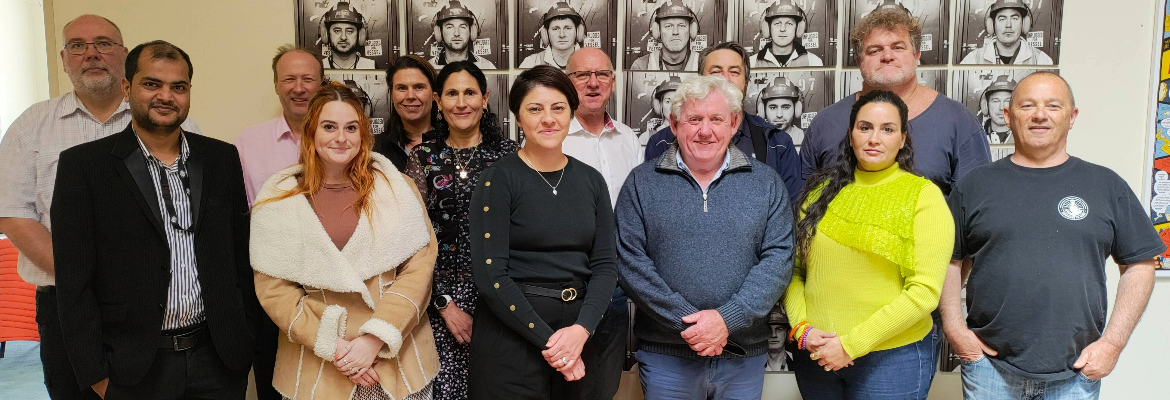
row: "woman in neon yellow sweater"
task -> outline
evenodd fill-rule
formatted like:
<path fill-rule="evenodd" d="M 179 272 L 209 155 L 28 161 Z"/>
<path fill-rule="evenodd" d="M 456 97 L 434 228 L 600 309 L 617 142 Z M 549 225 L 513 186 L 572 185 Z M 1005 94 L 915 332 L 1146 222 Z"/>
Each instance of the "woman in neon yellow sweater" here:
<path fill-rule="evenodd" d="M 954 224 L 940 189 L 926 179 L 914 174 L 907 105 L 890 91 L 872 91 L 861 96 L 853 106 L 850 115 L 850 134 L 842 141 L 838 161 L 813 175 L 799 199 L 801 217 L 796 228 L 798 255 L 791 282 L 784 298 L 784 306 L 794 326 L 791 335 L 801 349 L 794 357 L 794 371 L 804 399 L 926 399 L 934 373 L 934 347 L 938 338 L 930 313 L 936 308 L 953 244 Z"/>

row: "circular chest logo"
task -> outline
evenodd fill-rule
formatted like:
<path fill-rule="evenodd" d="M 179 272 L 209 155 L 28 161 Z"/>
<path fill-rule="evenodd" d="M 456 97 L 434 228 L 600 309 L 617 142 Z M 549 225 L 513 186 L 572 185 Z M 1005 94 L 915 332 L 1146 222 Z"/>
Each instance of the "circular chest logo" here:
<path fill-rule="evenodd" d="M 1068 196 L 1061 200 L 1058 205 L 1058 211 L 1060 215 L 1069 220 L 1076 221 L 1084 219 L 1088 215 L 1089 211 L 1087 203 L 1081 198 L 1074 196 Z"/>

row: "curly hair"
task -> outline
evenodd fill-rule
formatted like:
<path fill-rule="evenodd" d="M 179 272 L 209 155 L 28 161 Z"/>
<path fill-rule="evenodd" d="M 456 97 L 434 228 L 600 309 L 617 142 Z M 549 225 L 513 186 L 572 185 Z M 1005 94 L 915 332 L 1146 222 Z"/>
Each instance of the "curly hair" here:
<path fill-rule="evenodd" d="M 913 49 L 917 54 L 922 38 L 922 27 L 917 18 L 902 10 L 891 8 L 879 8 L 866 16 L 856 25 L 850 33 L 849 38 L 853 46 L 857 51 L 858 59 L 863 53 L 862 43 L 874 29 L 879 28 L 892 31 L 905 30 L 909 33 Z"/>

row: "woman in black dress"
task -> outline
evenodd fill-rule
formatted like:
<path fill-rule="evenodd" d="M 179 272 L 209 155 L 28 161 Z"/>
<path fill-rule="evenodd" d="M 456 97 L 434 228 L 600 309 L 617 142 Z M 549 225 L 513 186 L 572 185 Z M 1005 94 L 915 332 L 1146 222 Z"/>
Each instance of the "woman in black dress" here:
<path fill-rule="evenodd" d="M 435 400 L 467 399 L 467 367 L 470 341 L 472 337 L 472 322 L 478 295 L 472 279 L 468 223 L 468 212 L 473 190 L 483 170 L 502 157 L 516 152 L 520 145 L 503 136 L 495 114 L 487 106 L 488 96 L 486 76 L 472 62 L 456 62 L 447 65 L 437 74 L 435 95 L 447 129 L 436 130 L 414 149 L 407 167 L 407 174 L 415 180 L 423 197 L 439 243 L 439 249 L 428 313 L 434 333 L 440 364 L 433 391 Z"/>
<path fill-rule="evenodd" d="M 579 99 L 570 79 L 555 67 L 538 66 L 519 75 L 511 90 L 508 105 L 526 136 L 525 146 L 517 154 L 504 157 L 482 174 L 473 196 L 470 219 L 472 266 L 481 309 L 475 316 L 469 381 L 473 399 L 576 399 L 591 393 L 594 382 L 587 373 L 593 352 L 583 350 L 604 313 L 615 290 L 617 275 L 614 221 L 607 186 L 601 174 L 584 163 L 563 154 L 561 147 Z"/>

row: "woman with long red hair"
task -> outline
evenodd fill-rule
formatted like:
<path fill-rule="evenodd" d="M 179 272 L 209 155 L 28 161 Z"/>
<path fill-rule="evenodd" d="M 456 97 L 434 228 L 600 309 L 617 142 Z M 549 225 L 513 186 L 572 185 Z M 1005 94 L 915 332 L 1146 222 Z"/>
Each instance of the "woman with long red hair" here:
<path fill-rule="evenodd" d="M 431 328 L 426 312 L 437 249 L 436 240 L 414 182 L 399 172 L 388 159 L 372 151 L 374 138 L 358 97 L 343 85 L 335 83 L 321 87 L 311 100 L 300 151 L 300 163 L 277 173 L 263 185 L 253 209 L 250 247 L 258 299 L 281 331 L 273 385 L 284 397 L 292 399 L 431 399 L 431 382 L 439 368 Z"/>

